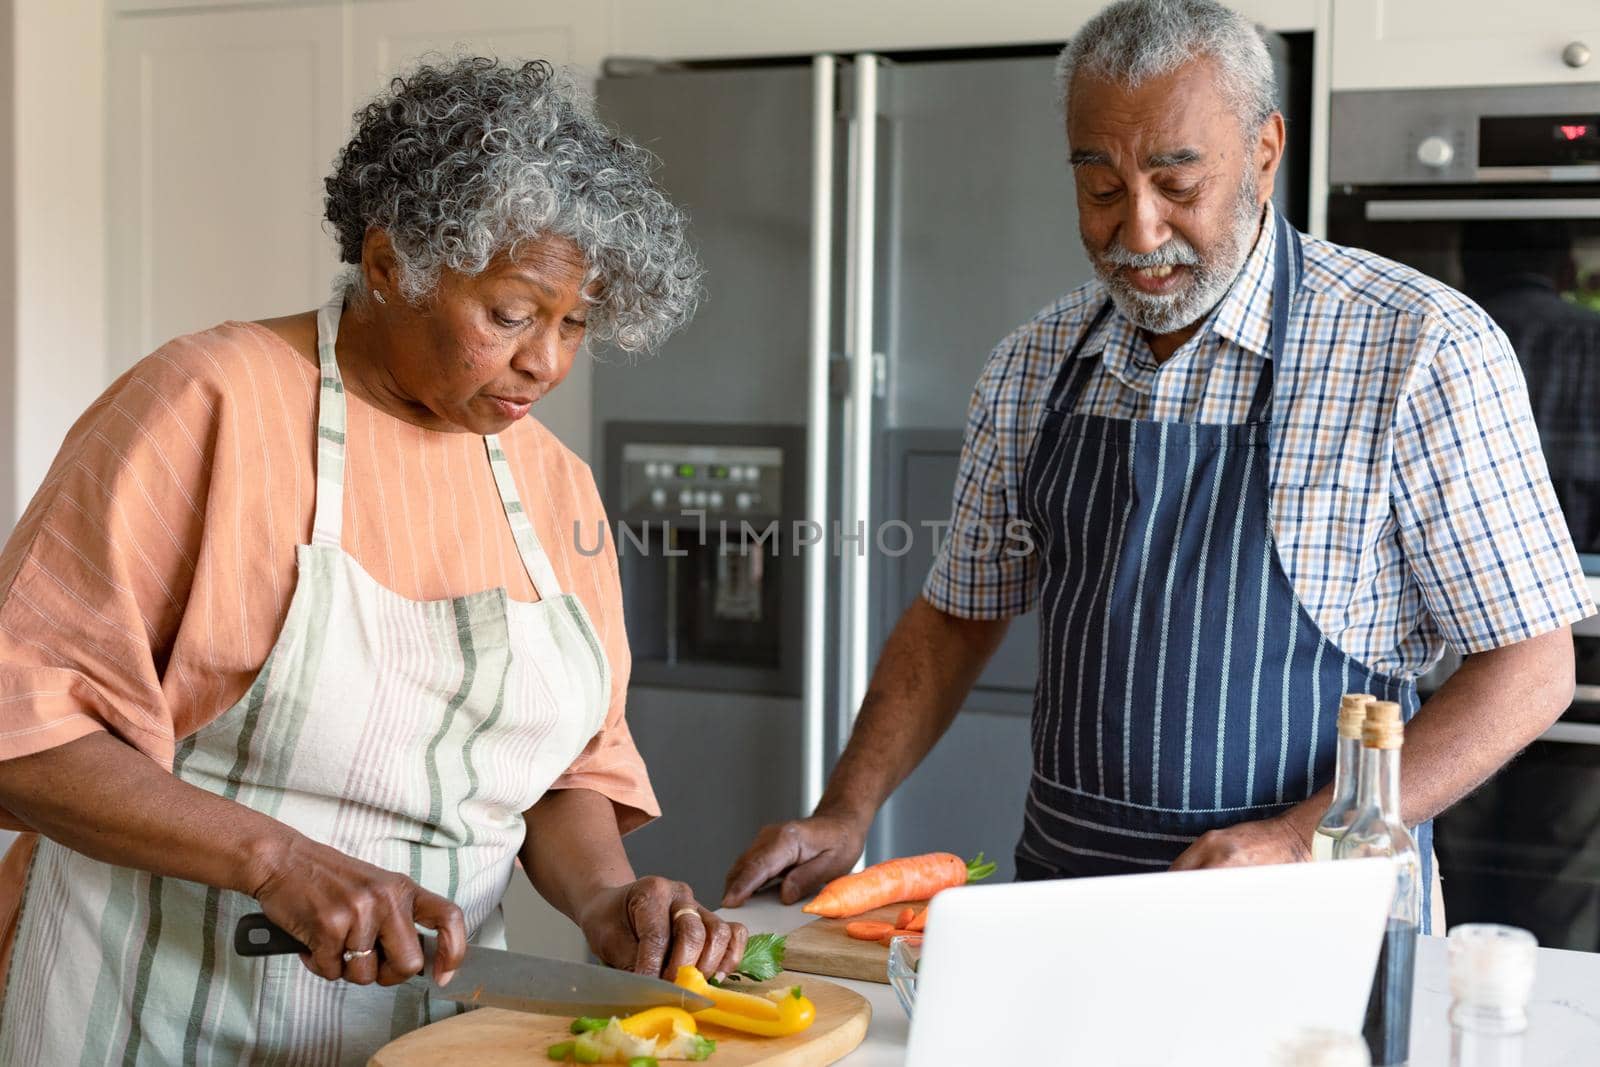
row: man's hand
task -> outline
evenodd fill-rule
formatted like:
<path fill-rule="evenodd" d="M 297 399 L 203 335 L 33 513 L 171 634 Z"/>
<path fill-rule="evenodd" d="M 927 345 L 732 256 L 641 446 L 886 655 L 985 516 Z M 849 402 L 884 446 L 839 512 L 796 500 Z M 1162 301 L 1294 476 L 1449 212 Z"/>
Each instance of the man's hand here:
<path fill-rule="evenodd" d="M 809 818 L 764 827 L 752 845 L 727 873 L 723 907 L 739 907 L 754 893 L 773 878 L 785 875 L 780 890 L 780 901 L 787 906 L 813 893 L 827 882 L 849 871 L 863 851 L 866 829 L 859 820 L 836 815 L 815 815 Z"/>
<path fill-rule="evenodd" d="M 1311 854 L 1308 841 L 1296 823 L 1285 815 L 1267 819 L 1247 822 L 1224 829 L 1209 831 L 1199 838 L 1177 858 L 1170 869 L 1174 871 L 1218 867 L 1258 865 L 1310 861 Z"/>

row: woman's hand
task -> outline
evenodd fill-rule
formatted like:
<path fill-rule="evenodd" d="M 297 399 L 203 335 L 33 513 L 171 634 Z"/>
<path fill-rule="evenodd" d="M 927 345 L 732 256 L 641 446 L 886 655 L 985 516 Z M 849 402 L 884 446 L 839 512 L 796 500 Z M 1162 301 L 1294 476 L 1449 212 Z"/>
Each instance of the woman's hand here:
<path fill-rule="evenodd" d="M 738 970 L 749 936 L 743 924 L 726 922 L 696 902 L 692 890 L 685 884 L 657 877 L 646 877 L 625 885 L 601 890 L 575 916 L 594 954 L 605 964 L 637 973 L 672 978 L 680 965 L 693 965 L 709 977 L 720 977 Z"/>
<path fill-rule="evenodd" d="M 382 869 L 296 834 L 268 860 L 252 894 L 270 919 L 311 949 L 300 957 L 307 968 L 324 979 L 393 986 L 423 971 L 424 959 L 416 926 L 420 924 L 438 933 L 434 980 L 443 986 L 464 958 L 467 939 L 463 915 L 454 903 L 417 885 L 409 877 Z"/>

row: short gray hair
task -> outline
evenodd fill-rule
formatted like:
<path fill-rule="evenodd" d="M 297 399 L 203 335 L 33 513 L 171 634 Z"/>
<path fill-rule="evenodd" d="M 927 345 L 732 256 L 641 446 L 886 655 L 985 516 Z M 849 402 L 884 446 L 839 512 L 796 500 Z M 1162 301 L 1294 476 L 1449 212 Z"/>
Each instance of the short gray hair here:
<path fill-rule="evenodd" d="M 1081 72 L 1104 77 L 1127 88 L 1135 88 L 1150 79 L 1168 75 L 1195 58 L 1208 57 L 1216 63 L 1218 87 L 1238 115 L 1247 135 L 1254 134 L 1278 108 L 1274 68 L 1259 29 L 1243 16 L 1213 0 L 1118 0 L 1095 15 L 1059 54 L 1056 69 L 1059 98 L 1064 110 L 1069 102 L 1074 77 Z"/>
<path fill-rule="evenodd" d="M 586 261 L 585 291 L 595 284 L 587 337 L 631 351 L 651 350 L 691 317 L 700 295 L 701 268 L 687 238 L 687 218 L 652 181 L 653 156 L 600 124 L 588 99 L 565 73 L 540 60 L 513 67 L 488 58 L 468 57 L 418 65 L 355 115 L 355 130 L 326 181 L 326 214 L 346 263 L 359 264 L 368 227 L 386 231 L 399 259 L 401 296 L 415 303 L 434 293 L 443 268 L 471 276 L 484 270 L 494 257 L 524 241 L 554 236 L 572 240 Z"/>

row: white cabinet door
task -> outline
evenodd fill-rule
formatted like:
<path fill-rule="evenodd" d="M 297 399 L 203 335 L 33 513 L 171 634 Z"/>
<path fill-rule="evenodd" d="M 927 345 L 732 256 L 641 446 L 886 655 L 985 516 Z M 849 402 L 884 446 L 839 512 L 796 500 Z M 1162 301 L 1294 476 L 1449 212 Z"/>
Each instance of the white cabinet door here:
<path fill-rule="evenodd" d="M 446 4 L 431 0 L 374 0 L 351 4 L 351 56 L 355 94 L 362 100 L 422 53 L 439 52 L 448 55 L 461 51 L 496 57 L 506 61 L 545 59 L 556 64 L 580 67 L 592 79 L 608 49 L 610 0 L 575 4 L 529 3 L 524 0 L 459 0 Z"/>
<path fill-rule="evenodd" d="M 110 29 L 108 202 L 111 371 L 119 372 L 170 337 L 230 319 L 250 319 L 305 310 L 324 302 L 337 262 L 335 246 L 322 227 L 322 183 L 345 131 L 351 109 L 344 89 L 341 10 L 319 5 L 190 13 L 173 16 L 116 15 Z"/>
<path fill-rule="evenodd" d="M 1332 0 L 1332 86 L 1333 90 L 1579 82 L 1600 82 L 1600 0 Z M 1563 51 L 1576 42 L 1594 53 L 1584 66 L 1573 67 L 1563 60 Z"/>

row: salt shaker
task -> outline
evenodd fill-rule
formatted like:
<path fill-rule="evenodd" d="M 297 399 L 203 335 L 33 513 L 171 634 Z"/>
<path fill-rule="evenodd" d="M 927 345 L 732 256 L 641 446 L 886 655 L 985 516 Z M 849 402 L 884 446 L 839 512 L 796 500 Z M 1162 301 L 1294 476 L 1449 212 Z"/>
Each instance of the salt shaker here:
<path fill-rule="evenodd" d="M 1451 1006 L 1451 1067 L 1522 1067 L 1524 1034 L 1528 1027 L 1527 1006 L 1535 974 L 1537 939 L 1525 929 L 1495 924 L 1463 924 L 1449 931 Z"/>

